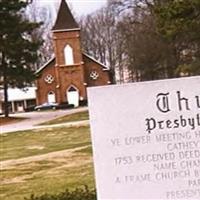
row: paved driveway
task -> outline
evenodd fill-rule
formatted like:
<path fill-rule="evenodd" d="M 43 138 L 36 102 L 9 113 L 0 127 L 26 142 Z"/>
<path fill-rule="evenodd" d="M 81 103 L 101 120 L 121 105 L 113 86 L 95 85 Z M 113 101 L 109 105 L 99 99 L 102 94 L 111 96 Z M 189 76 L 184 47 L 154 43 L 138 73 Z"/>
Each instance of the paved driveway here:
<path fill-rule="evenodd" d="M 22 113 L 12 114 L 9 116 L 17 117 L 21 117 L 28 118 L 24 120 L 19 122 L 1 126 L 0 131 L 1 135 L 3 133 L 13 132 L 16 131 L 29 130 L 35 128 L 36 125 L 40 123 L 41 123 L 57 118 L 65 115 L 74 113 L 87 110 L 86 106 L 82 108 L 73 109 L 65 110 L 47 111 L 39 112 L 35 111 L 35 112 Z"/>

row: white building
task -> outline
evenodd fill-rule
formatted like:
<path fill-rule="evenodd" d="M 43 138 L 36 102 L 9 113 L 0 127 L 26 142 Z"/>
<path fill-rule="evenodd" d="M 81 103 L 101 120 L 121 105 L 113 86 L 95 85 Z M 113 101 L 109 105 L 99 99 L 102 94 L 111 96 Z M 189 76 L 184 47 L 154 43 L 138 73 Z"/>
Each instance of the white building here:
<path fill-rule="evenodd" d="M 36 104 L 36 87 L 28 87 L 24 89 L 13 88 L 9 88 L 8 91 L 8 96 L 9 108 L 10 112 L 21 112 L 25 111 L 25 109 L 31 106 L 35 106 Z M 0 113 L 3 113 L 4 101 L 4 96 L 3 89 L 1 89 L 0 92 Z"/>

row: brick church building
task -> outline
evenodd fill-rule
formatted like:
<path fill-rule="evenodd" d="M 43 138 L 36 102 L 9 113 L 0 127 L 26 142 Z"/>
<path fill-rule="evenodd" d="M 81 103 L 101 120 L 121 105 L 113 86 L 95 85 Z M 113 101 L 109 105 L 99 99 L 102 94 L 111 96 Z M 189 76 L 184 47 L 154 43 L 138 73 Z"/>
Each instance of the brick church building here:
<path fill-rule="evenodd" d="M 39 105 L 47 102 L 51 103 L 55 102 L 60 103 L 68 102 L 68 104 L 74 104 L 75 107 L 79 106 L 79 102 L 87 100 L 87 96 L 86 89 L 87 87 L 107 85 L 111 83 L 110 80 L 110 72 L 108 68 L 99 62 L 88 55 L 82 52 L 80 38 L 80 29 L 73 16 L 65 0 L 62 0 L 60 6 L 55 24 L 52 29 L 54 47 L 54 51 L 55 57 L 50 60 L 36 72 L 37 76 L 36 84 L 37 86 L 37 90 L 36 94 L 37 98 L 37 105 Z"/>

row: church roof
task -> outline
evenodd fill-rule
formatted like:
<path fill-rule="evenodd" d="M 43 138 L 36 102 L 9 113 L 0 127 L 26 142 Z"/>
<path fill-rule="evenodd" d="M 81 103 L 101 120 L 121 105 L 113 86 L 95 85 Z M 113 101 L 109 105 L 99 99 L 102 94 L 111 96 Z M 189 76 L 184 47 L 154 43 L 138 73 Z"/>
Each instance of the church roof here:
<path fill-rule="evenodd" d="M 53 57 L 48 61 L 34 73 L 37 74 L 38 74 L 42 71 L 47 67 L 50 65 L 55 65 L 56 63 L 56 61 L 55 56 Z"/>
<path fill-rule="evenodd" d="M 72 14 L 65 0 L 62 0 L 60 6 L 57 17 L 55 24 L 52 29 L 52 31 L 56 31 L 69 30 L 79 29 L 79 27 Z"/>
<path fill-rule="evenodd" d="M 36 75 L 40 74 L 41 72 L 49 66 L 51 65 L 55 65 L 56 64 L 56 60 L 55 56 L 53 57 L 46 63 L 35 72 Z M 89 59 L 94 62 L 95 62 L 101 66 L 103 71 L 109 71 L 109 68 L 105 66 L 105 65 L 93 58 L 87 54 L 86 53 L 82 53 L 83 58 L 85 57 Z"/>
<path fill-rule="evenodd" d="M 103 71 L 109 71 L 109 68 L 107 66 L 100 62 L 95 59 L 87 54 L 88 53 L 82 53 L 84 59 L 84 57 L 85 57 L 98 64 L 101 65 Z"/>

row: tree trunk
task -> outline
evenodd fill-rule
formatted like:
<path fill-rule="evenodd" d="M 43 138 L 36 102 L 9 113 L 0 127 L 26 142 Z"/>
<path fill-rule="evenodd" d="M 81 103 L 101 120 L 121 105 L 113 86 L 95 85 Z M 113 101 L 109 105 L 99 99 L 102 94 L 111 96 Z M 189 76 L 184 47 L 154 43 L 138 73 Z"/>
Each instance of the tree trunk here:
<path fill-rule="evenodd" d="M 9 110 L 8 95 L 8 86 L 7 81 L 4 81 L 4 113 L 5 111 L 4 115 L 5 117 L 9 117 Z"/>
<path fill-rule="evenodd" d="M 8 88 L 7 73 L 7 66 L 6 66 L 4 53 L 2 53 L 2 59 L 3 75 L 3 82 L 4 98 L 4 115 L 5 117 L 9 117 L 9 111 L 8 96 Z"/>

